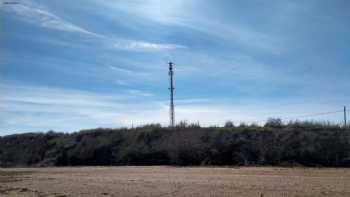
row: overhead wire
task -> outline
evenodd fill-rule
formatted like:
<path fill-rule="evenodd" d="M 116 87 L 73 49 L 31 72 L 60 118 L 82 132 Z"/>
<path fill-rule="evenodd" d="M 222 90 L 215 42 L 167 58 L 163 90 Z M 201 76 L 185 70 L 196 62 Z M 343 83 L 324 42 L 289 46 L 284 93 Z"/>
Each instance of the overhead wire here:
<path fill-rule="evenodd" d="M 342 110 L 339 110 L 335 111 L 323 112 L 310 114 L 298 116 L 286 117 L 281 117 L 284 119 L 293 119 L 306 118 L 320 116 L 332 114 L 335 114 L 340 113 L 345 111 Z M 350 111 L 350 110 L 346 110 L 349 111 Z"/>

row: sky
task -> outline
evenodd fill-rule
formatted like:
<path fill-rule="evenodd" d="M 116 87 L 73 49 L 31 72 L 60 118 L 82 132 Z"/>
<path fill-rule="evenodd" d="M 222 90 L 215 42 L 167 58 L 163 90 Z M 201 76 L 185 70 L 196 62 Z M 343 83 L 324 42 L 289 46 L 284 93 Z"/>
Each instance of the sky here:
<path fill-rule="evenodd" d="M 72 1 L 62 0 L 51 1 L 43 0 L 0 0 L 0 135 L 51 130 L 69 132 L 90 128 L 105 127 L 115 128 L 136 126 L 151 123 L 160 123 L 165 126 L 169 123 L 168 61 L 175 63 L 175 121 L 199 122 L 202 126 L 223 125 L 228 119 L 237 124 L 241 122 L 262 124 L 270 117 L 281 118 L 285 121 L 299 119 L 341 123 L 343 115 L 341 111 L 345 105 L 350 107 L 350 11 L 350 2 L 346 0 L 278 0 L 220 0 L 216 1 L 202 0 L 76 0 Z M 326 115 L 311 115 L 325 112 L 337 112 Z"/>

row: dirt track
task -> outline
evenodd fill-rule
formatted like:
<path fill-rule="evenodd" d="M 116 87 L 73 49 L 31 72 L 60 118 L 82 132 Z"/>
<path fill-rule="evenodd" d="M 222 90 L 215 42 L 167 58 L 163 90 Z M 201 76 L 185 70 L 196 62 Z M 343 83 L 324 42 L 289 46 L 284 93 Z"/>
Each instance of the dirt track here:
<path fill-rule="evenodd" d="M 14 196 L 18 197 L 31 196 L 49 197 L 80 196 L 88 197 L 103 196 L 130 197 L 164 197 L 162 196 L 175 197 L 195 196 L 204 197 L 223 197 L 240 196 L 244 197 L 301 196 L 315 197 L 324 196 L 330 196 L 334 197 L 343 196 L 350 197 L 350 169 L 323 169 L 283 168 L 186 168 L 164 167 L 83 167 L 79 168 L 32 168 L 0 169 L 0 197 Z"/>

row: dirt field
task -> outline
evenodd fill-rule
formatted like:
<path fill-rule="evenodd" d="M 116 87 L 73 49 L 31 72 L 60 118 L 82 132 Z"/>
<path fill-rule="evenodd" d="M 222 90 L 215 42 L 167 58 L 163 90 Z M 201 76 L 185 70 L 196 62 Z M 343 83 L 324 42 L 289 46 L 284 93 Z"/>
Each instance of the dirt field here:
<path fill-rule="evenodd" d="M 189 197 L 193 196 L 206 197 L 231 197 L 240 196 L 244 197 L 301 196 L 313 197 L 328 196 L 337 197 L 339 196 L 350 197 L 350 169 L 315 169 L 293 168 L 186 168 L 164 167 L 81 167 L 79 168 L 30 168 L 0 169 L 0 196 L 5 197 L 9 196 L 24 197 L 30 196 L 51 197 L 80 196 L 88 197 L 105 196 L 128 197 Z"/>

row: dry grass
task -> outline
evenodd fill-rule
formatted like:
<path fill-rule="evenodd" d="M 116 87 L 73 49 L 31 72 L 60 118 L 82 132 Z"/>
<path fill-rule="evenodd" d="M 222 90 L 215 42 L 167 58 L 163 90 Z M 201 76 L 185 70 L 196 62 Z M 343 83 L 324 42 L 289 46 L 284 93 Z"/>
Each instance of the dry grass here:
<path fill-rule="evenodd" d="M 163 167 L 82 167 L 78 168 L 34 168 L 26 169 L 22 168 L 10 169 L 0 169 L 0 197 L 15 196 L 37 196 L 46 197 L 81 196 L 88 197 L 103 196 L 138 197 L 190 197 L 194 196 L 205 197 L 230 197 L 234 196 L 251 197 L 265 197 L 282 196 L 286 197 L 299 196 L 315 197 L 326 196 L 338 197 L 339 196 L 350 197 L 350 169 L 318 169 L 296 168 L 188 168 Z"/>

